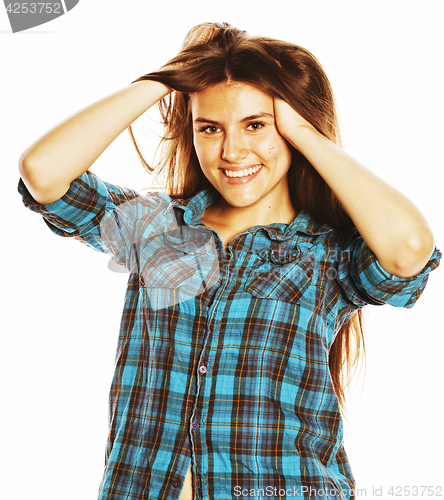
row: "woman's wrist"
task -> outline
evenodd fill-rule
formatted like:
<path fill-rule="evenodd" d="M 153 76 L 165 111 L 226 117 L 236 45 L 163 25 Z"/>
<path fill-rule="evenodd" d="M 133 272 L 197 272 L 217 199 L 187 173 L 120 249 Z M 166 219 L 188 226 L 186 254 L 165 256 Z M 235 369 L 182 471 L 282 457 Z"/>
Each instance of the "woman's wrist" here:
<path fill-rule="evenodd" d="M 153 104 L 167 95 L 172 92 L 173 89 L 162 83 L 158 81 L 154 80 L 145 79 L 143 80 L 138 80 L 134 81 L 131 85 L 136 86 L 140 86 L 143 91 L 148 99 Z"/>
<path fill-rule="evenodd" d="M 326 142 L 333 144 L 330 140 L 320 133 L 319 131 L 309 124 L 305 125 L 299 124 L 295 125 L 286 134 L 285 139 L 296 149 L 305 156 L 309 155 L 309 151 Z"/>

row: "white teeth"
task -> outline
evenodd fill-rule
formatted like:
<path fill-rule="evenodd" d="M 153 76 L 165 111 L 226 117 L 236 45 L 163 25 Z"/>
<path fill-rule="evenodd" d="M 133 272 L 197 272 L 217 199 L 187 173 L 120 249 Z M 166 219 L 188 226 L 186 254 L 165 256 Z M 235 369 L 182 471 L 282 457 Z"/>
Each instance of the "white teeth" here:
<path fill-rule="evenodd" d="M 247 169 L 239 170 L 241 171 L 224 170 L 225 175 L 228 177 L 238 177 L 236 178 L 252 175 L 258 171 L 261 167 L 263 165 L 256 165 L 258 166 L 251 167 Z"/>

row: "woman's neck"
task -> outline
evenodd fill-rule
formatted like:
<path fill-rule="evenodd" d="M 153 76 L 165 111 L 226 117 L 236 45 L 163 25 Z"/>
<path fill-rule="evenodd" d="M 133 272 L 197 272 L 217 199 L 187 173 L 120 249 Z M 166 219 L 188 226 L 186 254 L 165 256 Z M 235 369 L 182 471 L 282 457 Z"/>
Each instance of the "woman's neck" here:
<path fill-rule="evenodd" d="M 237 235 L 253 227 L 261 225 L 263 226 L 275 223 L 281 223 L 288 224 L 292 222 L 297 214 L 291 203 L 281 203 L 277 206 L 273 206 L 269 204 L 262 204 L 263 206 L 236 207 L 230 206 L 222 197 L 220 200 L 206 209 L 201 221 L 207 226 L 217 231 L 225 246 Z"/>

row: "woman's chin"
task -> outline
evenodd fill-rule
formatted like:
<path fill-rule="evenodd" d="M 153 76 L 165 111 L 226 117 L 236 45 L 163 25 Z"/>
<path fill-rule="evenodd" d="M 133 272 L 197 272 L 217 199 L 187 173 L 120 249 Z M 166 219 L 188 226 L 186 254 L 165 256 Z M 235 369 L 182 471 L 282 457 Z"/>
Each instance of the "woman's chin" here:
<path fill-rule="evenodd" d="M 243 194 L 241 196 L 240 194 L 236 195 L 225 196 L 222 194 L 223 197 L 226 204 L 233 208 L 243 209 L 251 207 L 256 204 L 258 200 L 257 196 L 247 196 Z"/>

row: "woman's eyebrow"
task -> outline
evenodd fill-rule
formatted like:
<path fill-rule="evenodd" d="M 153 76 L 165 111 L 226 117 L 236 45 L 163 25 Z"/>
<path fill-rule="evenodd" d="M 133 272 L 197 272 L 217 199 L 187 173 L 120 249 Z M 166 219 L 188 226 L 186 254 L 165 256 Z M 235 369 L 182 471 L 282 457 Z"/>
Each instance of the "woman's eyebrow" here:
<path fill-rule="evenodd" d="M 215 125 L 220 125 L 220 123 L 214 120 L 208 119 L 201 117 L 199 117 L 193 120 L 195 121 L 193 122 L 198 123 L 207 123 Z"/>
<path fill-rule="evenodd" d="M 248 116 L 240 120 L 239 123 L 248 122 L 246 121 L 251 121 L 262 118 L 269 118 L 274 119 L 274 115 L 269 113 L 263 112 Z M 206 123 L 216 125 L 221 125 L 221 123 L 217 121 L 209 119 L 202 117 L 197 117 L 194 121 L 194 122 L 201 123 Z"/>
<path fill-rule="evenodd" d="M 274 119 L 274 115 L 269 113 L 263 112 L 248 116 L 242 119 L 240 122 L 252 121 L 261 118 L 270 118 Z"/>

